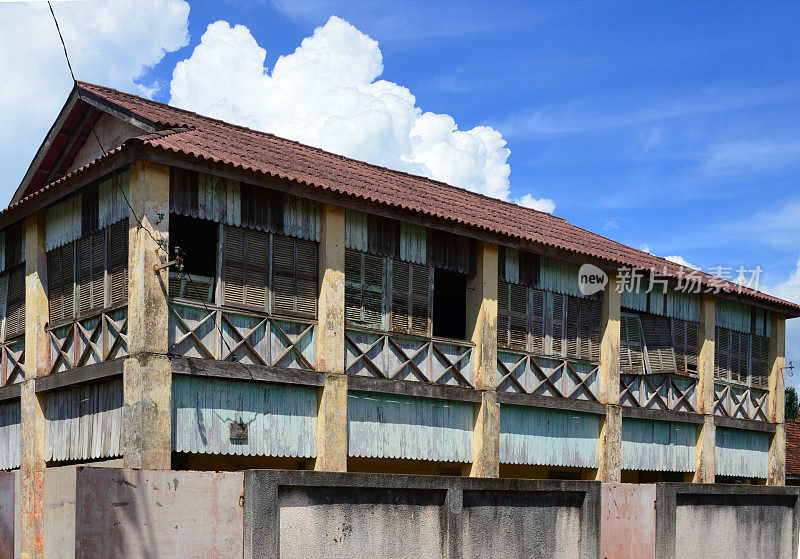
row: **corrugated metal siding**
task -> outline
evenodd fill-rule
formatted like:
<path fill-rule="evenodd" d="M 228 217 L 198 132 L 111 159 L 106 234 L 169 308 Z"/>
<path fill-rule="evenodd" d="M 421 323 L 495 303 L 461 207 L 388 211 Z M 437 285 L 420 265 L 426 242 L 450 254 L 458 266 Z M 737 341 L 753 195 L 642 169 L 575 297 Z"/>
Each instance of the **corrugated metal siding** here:
<path fill-rule="evenodd" d="M 400 231 L 400 259 L 406 261 L 414 263 L 423 264 L 427 264 L 427 232 L 425 227 L 404 222 L 401 222 Z"/>
<path fill-rule="evenodd" d="M 599 452 L 600 416 L 596 415 L 560 410 L 507 405 L 502 405 L 500 409 L 500 462 L 510 464 L 525 464 L 596 468 L 599 462 Z"/>
<path fill-rule="evenodd" d="M 555 292 L 580 297 L 584 296 L 579 292 L 578 279 L 579 266 L 573 263 L 561 261 L 546 257 L 541 257 L 540 262 L 540 285 L 542 289 Z"/>
<path fill-rule="evenodd" d="M 695 471 L 696 426 L 692 424 L 623 418 L 622 425 L 622 469 L 629 470 L 685 472 Z"/>
<path fill-rule="evenodd" d="M 45 461 L 82 460 L 122 456 L 122 419 L 123 393 L 122 378 L 109 382 L 66 389 L 48 393 L 45 397 L 44 411 L 45 415 Z"/>
<path fill-rule="evenodd" d="M 468 463 L 472 461 L 474 408 L 472 403 L 373 393 L 351 392 L 348 396 L 348 451 L 350 456 L 361 457 L 394 458 Z"/>
<path fill-rule="evenodd" d="M 363 252 L 368 252 L 368 214 L 354 210 L 346 209 L 345 234 L 345 244 L 346 248 Z"/>
<path fill-rule="evenodd" d="M 130 177 L 128 169 L 117 174 L 116 178 L 112 177 L 101 182 L 99 186 L 98 203 L 98 225 L 101 229 L 106 227 L 123 219 L 127 219 L 129 215 L 129 206 L 125 199 L 130 200 Z"/>
<path fill-rule="evenodd" d="M 769 433 L 722 428 L 716 428 L 716 436 L 715 469 L 717 475 L 743 477 L 766 478 L 768 467 Z"/>
<path fill-rule="evenodd" d="M 631 291 L 626 289 L 620 294 L 621 302 L 621 306 L 628 309 L 645 312 L 647 311 L 647 301 L 648 299 L 646 290 L 642 289 L 638 291 Z"/>
<path fill-rule="evenodd" d="M 48 251 L 64 245 L 77 239 L 81 236 L 82 217 L 81 208 L 81 195 L 78 194 L 50 207 L 46 211 L 46 250 Z"/>
<path fill-rule="evenodd" d="M 21 416 L 20 402 L 18 401 L 8 402 L 0 404 L 0 470 L 6 470 L 19 467 L 21 462 L 20 430 Z"/>
<path fill-rule="evenodd" d="M 172 386 L 173 405 L 173 450 L 181 452 L 259 456 L 300 457 L 307 458 L 316 457 L 317 390 L 313 388 L 289 386 L 222 379 L 195 378 L 175 375 Z M 240 421 L 248 426 L 248 440 L 231 440 L 229 424 Z"/>
<path fill-rule="evenodd" d="M 500 271 L 502 277 L 504 277 L 506 282 L 511 283 L 518 284 L 520 281 L 519 256 L 519 250 L 509 247 L 500 247 L 500 250 L 504 251 L 504 258 L 503 263 L 505 269 Z"/>
<path fill-rule="evenodd" d="M 5 271 L 5 239 L 6 235 L 5 234 L 5 230 L 0 230 L 0 272 Z"/>
<path fill-rule="evenodd" d="M 321 211 L 319 203 L 309 200 L 287 195 L 284 208 L 284 232 L 286 235 L 319 242 L 321 233 Z"/>
<path fill-rule="evenodd" d="M 670 290 L 667 304 L 668 310 L 668 315 L 680 319 L 696 322 L 700 322 L 701 302 L 701 298 L 698 294 L 674 290 Z"/>
<path fill-rule="evenodd" d="M 738 331 L 749 333 L 751 326 L 751 306 L 734 301 L 717 298 L 715 306 L 716 312 L 716 326 Z"/>

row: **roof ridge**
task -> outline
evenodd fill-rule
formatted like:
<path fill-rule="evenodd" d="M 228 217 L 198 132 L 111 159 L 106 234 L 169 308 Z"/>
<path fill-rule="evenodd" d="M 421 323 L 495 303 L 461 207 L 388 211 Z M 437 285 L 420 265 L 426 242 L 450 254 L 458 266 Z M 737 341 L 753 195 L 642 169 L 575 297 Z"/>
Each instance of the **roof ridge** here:
<path fill-rule="evenodd" d="M 405 176 L 411 178 L 425 181 L 463 192 L 492 201 L 521 208 L 547 218 L 568 222 L 566 218 L 515 203 L 511 201 L 498 198 L 457 186 L 421 175 L 417 175 L 406 171 L 399 170 L 357 159 L 333 152 L 292 139 L 279 136 L 273 133 L 255 129 L 242 125 L 236 124 L 157 101 L 108 87 L 87 82 L 78 81 L 79 85 L 103 89 L 125 96 L 156 105 L 194 117 L 259 135 L 267 136 L 320 152 L 348 161 L 355 162 L 391 173 Z"/>

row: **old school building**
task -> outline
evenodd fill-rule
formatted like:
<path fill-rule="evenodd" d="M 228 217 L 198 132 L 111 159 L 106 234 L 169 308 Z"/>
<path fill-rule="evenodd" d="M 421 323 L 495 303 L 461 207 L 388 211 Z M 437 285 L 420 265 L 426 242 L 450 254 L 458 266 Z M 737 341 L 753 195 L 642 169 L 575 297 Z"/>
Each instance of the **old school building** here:
<path fill-rule="evenodd" d="M 20 505 L 34 535 L 46 467 L 116 460 L 127 468 L 217 470 L 267 468 L 640 482 L 665 481 L 785 483 L 784 385 L 785 321 L 800 314 L 798 305 L 694 271 L 581 229 L 560 218 L 419 177 L 385 169 L 96 85 L 79 82 L 44 141 L 9 206 L 0 213 L 0 469 L 20 469 Z M 596 294 L 579 289 L 579 268 L 593 264 L 609 279 Z M 637 270 L 646 271 L 634 290 L 629 281 Z"/>

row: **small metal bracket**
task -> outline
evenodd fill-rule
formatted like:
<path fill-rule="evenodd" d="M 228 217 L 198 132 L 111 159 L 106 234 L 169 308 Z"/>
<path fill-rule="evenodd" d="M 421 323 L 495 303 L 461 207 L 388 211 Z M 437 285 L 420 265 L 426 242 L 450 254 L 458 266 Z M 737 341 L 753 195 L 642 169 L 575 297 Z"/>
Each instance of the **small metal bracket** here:
<path fill-rule="evenodd" d="M 154 265 L 154 271 L 156 274 L 162 270 L 170 267 L 175 266 L 179 273 L 183 271 L 183 255 L 182 250 L 179 246 L 175 246 L 175 259 L 165 263 L 157 265 Z"/>
<path fill-rule="evenodd" d="M 787 370 L 790 372 L 788 373 L 790 377 L 793 376 L 793 371 L 794 367 L 792 362 L 790 361 L 788 365 L 789 366 L 780 367 L 781 372 L 785 374 Z"/>

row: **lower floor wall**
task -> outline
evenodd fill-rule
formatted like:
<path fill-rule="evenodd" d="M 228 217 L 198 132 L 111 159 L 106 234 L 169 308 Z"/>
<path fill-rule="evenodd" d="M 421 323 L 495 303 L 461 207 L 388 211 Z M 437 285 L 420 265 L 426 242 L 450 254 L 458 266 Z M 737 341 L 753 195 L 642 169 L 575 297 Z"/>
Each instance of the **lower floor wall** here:
<path fill-rule="evenodd" d="M 140 471 L 111 467 L 64 466 L 45 470 L 45 558 L 124 557 L 302 558 L 415 557 L 423 558 L 500 557 L 651 559 L 795 559 L 797 552 L 800 488 L 672 483 L 644 484 L 603 484 L 592 481 L 531 480 L 264 470 L 238 472 Z M 17 472 L 0 472 L 0 557 L 19 557 L 19 488 Z"/>

